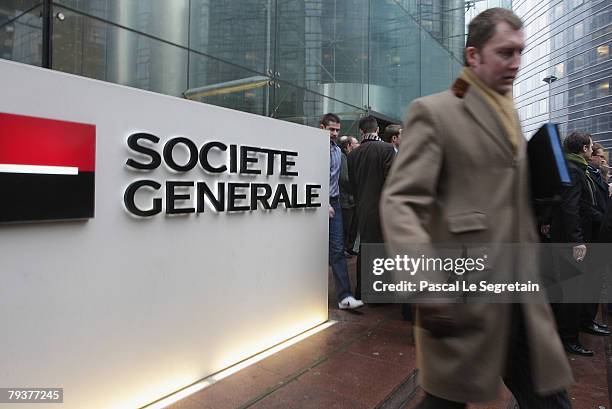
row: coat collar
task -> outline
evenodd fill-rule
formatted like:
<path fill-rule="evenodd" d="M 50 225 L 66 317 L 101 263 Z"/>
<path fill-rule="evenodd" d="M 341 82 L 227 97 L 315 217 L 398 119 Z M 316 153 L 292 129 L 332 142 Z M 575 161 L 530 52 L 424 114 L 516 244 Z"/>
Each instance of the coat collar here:
<path fill-rule="evenodd" d="M 602 174 L 600 170 L 593 167 L 589 164 L 587 168 L 592 177 L 592 178 L 601 189 L 607 192 L 608 188 L 608 187 L 607 183 L 603 180 Z"/>
<path fill-rule="evenodd" d="M 485 132 L 489 134 L 492 138 L 500 147 L 503 151 L 514 157 L 513 147 L 509 136 L 499 120 L 498 115 L 479 93 L 471 89 L 469 84 L 462 79 L 458 78 L 452 85 L 451 90 L 456 97 L 463 99 L 463 103 L 466 109 L 473 117 L 475 121 Z"/>

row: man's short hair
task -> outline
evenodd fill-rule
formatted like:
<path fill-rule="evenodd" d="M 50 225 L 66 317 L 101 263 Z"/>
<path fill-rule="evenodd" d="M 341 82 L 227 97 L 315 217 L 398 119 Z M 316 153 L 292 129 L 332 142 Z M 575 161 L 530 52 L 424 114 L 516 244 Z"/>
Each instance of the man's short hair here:
<path fill-rule="evenodd" d="M 394 136 L 399 136 L 401 130 L 401 126 L 396 124 L 391 124 L 386 127 L 382 136 L 382 139 L 386 142 L 391 143 L 393 135 Z"/>
<path fill-rule="evenodd" d="M 605 151 L 604 147 L 601 144 L 597 143 L 593 143 L 592 151 L 595 152 L 598 150 L 602 150 Z"/>
<path fill-rule="evenodd" d="M 378 123 L 375 117 L 371 115 L 369 115 L 360 119 L 359 124 L 359 128 L 362 132 L 367 133 L 371 133 L 376 132 L 376 131 L 378 127 Z"/>
<path fill-rule="evenodd" d="M 339 138 L 338 139 L 337 143 L 343 152 L 344 152 L 346 155 L 348 146 L 351 142 L 351 137 L 349 136 L 344 135 Z"/>
<path fill-rule="evenodd" d="M 336 123 L 340 123 L 340 119 L 336 114 L 330 113 L 328 113 L 322 116 L 320 120 L 320 124 L 326 127 L 332 122 Z"/>
<path fill-rule="evenodd" d="M 579 131 L 574 131 L 566 137 L 563 144 L 565 150 L 569 153 L 580 153 L 584 145 L 590 145 L 591 139 L 591 135 L 587 133 Z"/>
<path fill-rule="evenodd" d="M 507 23 L 516 30 L 523 28 L 523 23 L 519 17 L 509 9 L 501 8 L 490 8 L 477 15 L 469 24 L 468 29 L 468 33 L 465 47 L 474 47 L 481 50 L 487 42 L 494 36 L 497 24 L 503 21 Z M 468 66 L 467 61 L 464 55 L 464 65 Z"/>

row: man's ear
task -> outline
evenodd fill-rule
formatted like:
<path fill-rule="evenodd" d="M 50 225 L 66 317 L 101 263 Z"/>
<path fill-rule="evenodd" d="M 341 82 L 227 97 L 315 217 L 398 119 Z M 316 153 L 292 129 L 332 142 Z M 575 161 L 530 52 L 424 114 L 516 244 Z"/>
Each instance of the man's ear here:
<path fill-rule="evenodd" d="M 325 129 L 325 126 L 322 124 L 320 124 L 319 128 L 320 126 L 320 129 Z"/>

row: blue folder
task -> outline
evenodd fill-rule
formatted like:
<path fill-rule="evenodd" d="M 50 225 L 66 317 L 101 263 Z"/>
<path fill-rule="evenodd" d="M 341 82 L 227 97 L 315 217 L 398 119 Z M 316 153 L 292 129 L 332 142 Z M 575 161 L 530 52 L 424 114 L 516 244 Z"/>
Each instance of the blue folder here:
<path fill-rule="evenodd" d="M 554 200 L 558 199 L 564 186 L 569 184 L 571 181 L 567 164 L 563 150 L 557 124 L 547 123 L 542 126 L 532 137 L 529 141 L 527 147 L 531 179 L 531 190 L 533 199 L 542 200 Z"/>

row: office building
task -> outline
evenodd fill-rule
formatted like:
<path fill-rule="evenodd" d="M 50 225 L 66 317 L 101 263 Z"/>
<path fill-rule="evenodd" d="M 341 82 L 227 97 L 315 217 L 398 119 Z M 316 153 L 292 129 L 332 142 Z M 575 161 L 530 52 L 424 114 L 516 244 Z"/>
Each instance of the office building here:
<path fill-rule="evenodd" d="M 612 3 L 608 0 L 518 0 L 513 3 L 513 9 L 525 22 L 527 47 L 523 55 L 523 64 L 514 89 L 515 99 L 525 134 L 530 135 L 544 123 L 550 121 L 560 124 L 562 135 L 578 130 L 588 132 L 608 150 L 612 145 L 612 97 L 609 86 L 612 81 L 612 59 L 610 55 L 612 44 Z"/>
<path fill-rule="evenodd" d="M 355 120 L 367 112 L 374 114 L 383 123 L 400 121 L 409 102 L 417 97 L 446 89 L 461 68 L 465 23 L 465 5 L 463 0 L 254 0 L 235 2 L 215 0 L 4 0 L 0 6 L 0 58 L 44 66 L 61 71 L 308 125 L 316 125 L 321 114 L 330 111 L 340 113 L 347 132 L 356 133 Z"/>

